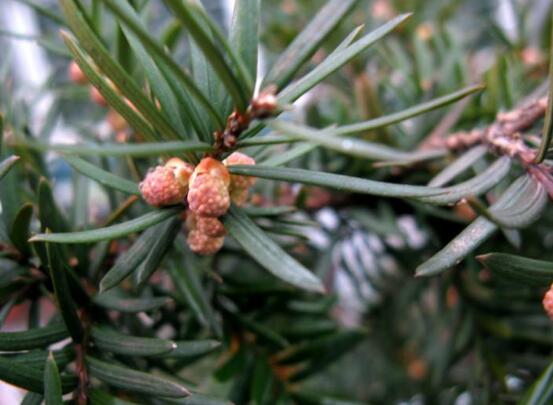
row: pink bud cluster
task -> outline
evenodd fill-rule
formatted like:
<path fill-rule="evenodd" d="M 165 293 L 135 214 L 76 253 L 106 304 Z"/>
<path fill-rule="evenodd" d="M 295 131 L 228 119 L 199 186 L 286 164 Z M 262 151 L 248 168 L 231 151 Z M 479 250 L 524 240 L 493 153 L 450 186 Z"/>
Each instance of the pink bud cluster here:
<path fill-rule="evenodd" d="M 543 306 L 546 313 L 549 317 L 549 318 L 553 320 L 553 284 L 552 284 L 549 289 L 546 293 L 543 299 Z"/>
<path fill-rule="evenodd" d="M 144 199 L 149 204 L 157 207 L 187 203 L 186 226 L 188 233 L 187 242 L 192 251 L 204 255 L 210 255 L 215 253 L 222 247 L 226 233 L 223 224 L 218 218 L 226 214 L 232 201 L 239 206 L 244 205 L 248 197 L 249 189 L 255 184 L 255 178 L 244 176 L 230 175 L 227 167 L 234 165 L 255 165 L 254 159 L 240 152 L 235 152 L 222 162 L 210 157 L 204 158 L 196 167 L 177 158 L 170 159 L 165 165 L 156 167 L 150 170 L 139 186 Z"/>

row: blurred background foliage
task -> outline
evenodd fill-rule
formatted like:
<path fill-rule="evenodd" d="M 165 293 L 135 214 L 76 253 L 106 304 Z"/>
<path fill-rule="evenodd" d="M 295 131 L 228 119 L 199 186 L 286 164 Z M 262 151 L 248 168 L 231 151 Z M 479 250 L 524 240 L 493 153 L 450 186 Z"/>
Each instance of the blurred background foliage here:
<path fill-rule="evenodd" d="M 0 298 L 3 330 L 32 328 L 59 321 L 59 313 L 52 315 L 52 287 L 47 265 L 55 256 L 72 264 L 67 281 L 74 295 L 78 278 L 84 286 L 83 305 L 98 323 L 124 334 L 175 341 L 179 347 L 171 355 L 129 355 L 109 345 L 109 340 L 125 340 L 108 335 L 102 347 L 102 330 L 93 331 L 93 354 L 115 364 L 172 376 L 198 394 L 182 401 L 132 393 L 109 382 L 114 369 L 99 367 L 97 378 L 103 381 L 89 395 L 98 404 L 115 403 L 114 396 L 138 403 L 234 404 L 299 404 L 400 403 L 410 404 L 549 403 L 553 398 L 551 363 L 553 328 L 540 303 L 552 276 L 551 267 L 537 285 L 519 277 L 512 281 L 470 255 L 453 269 L 433 278 L 413 278 L 415 268 L 456 237 L 476 216 L 475 207 L 465 202 L 451 207 L 426 206 L 418 202 L 259 180 L 252 201 L 259 206 L 270 204 L 284 209 L 248 211 L 257 224 L 323 280 L 329 294 L 320 296 L 296 290 L 270 276 L 231 239 L 216 257 L 194 257 L 179 234 L 169 255 L 155 263 L 161 268 L 145 284 L 131 278 L 100 298 L 94 295 L 100 278 L 129 251 L 138 237 L 81 245 L 62 245 L 52 253 L 25 242 L 32 232 L 91 229 L 144 215 L 144 207 L 120 192 L 104 187 L 71 169 L 61 156 L 33 142 L 77 141 L 89 144 L 127 142 L 106 123 L 107 109 L 90 102 L 88 88 L 69 83 L 66 70 L 71 57 L 57 33 L 64 20 L 56 1 L 22 1 L 38 13 L 39 34 L 17 38 L 11 29 L 1 29 L 0 47 L 7 50 L 0 61 L 0 110 L 4 117 L 3 157 L 15 152 L 25 164 L 17 164 L 0 183 L 2 208 Z M 365 25 L 368 32 L 402 13 L 413 12 L 412 18 L 301 98 L 285 116 L 316 128 L 347 125 L 394 113 L 480 82 L 486 89 L 451 105 L 389 126 L 361 132 L 360 139 L 410 151 L 456 131 L 484 127 L 495 121 L 497 112 L 510 110 L 547 93 L 552 1 L 435 0 L 361 0 L 299 73 L 307 73 L 327 57 L 356 26 Z M 425 184 L 456 159 L 455 154 L 427 162 L 380 164 L 322 147 L 291 160 L 288 166 L 403 184 Z M 267 70 L 325 2 L 310 0 L 261 0 L 261 73 Z M 500 252 L 551 261 L 553 211 L 547 206 L 538 222 L 524 230 L 503 230 L 484 243 L 476 253 Z M 99 1 L 84 2 L 111 51 L 134 77 L 144 77 L 143 69 L 110 12 Z M 49 68 L 46 80 L 38 88 L 17 75 L 14 46 L 30 40 L 44 47 Z M 191 51 L 188 41 L 171 42 L 171 18 L 161 2 L 131 1 L 153 28 L 152 36 L 166 39 L 177 60 L 186 61 Z M 46 352 L 40 349 L 26 353 L 0 356 L 0 376 L 5 380 L 10 361 L 31 377 L 32 382 L 8 381 L 36 392 L 45 368 Z M 103 156 L 91 160 L 102 169 L 138 183 L 153 159 Z M 63 387 L 76 383 L 70 380 L 78 350 L 68 345 L 54 350 Z M 284 155 L 297 147 L 295 143 L 246 148 L 258 161 Z M 211 16 L 228 29 L 230 6 L 214 1 L 203 2 Z M 177 225 L 169 220 L 155 226 L 158 233 L 176 233 Z M 531 128 L 528 142 L 538 146 L 542 119 Z M 471 174 L 481 173 L 487 166 L 480 160 L 471 165 Z M 42 394 L 28 394 L 25 403 L 39 403 Z M 39 383 L 25 366 L 40 370 Z M 531 389 L 543 372 L 543 385 Z M 514 175 L 498 186 L 505 190 Z"/>

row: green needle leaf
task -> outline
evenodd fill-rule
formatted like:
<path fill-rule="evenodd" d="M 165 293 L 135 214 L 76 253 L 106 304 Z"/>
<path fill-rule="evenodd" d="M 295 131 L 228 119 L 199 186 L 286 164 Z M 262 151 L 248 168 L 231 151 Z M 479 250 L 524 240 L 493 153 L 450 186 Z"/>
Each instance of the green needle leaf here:
<path fill-rule="evenodd" d="M 46 364 L 44 374 L 44 393 L 45 405 L 63 405 L 62 388 L 61 381 L 57 365 L 51 352 L 50 352 L 46 360 Z"/>
<path fill-rule="evenodd" d="M 440 187 L 448 183 L 454 179 L 469 168 L 476 162 L 486 155 L 487 151 L 487 147 L 483 145 L 479 145 L 470 149 L 453 162 L 448 164 L 446 168 L 435 176 L 427 185 L 431 187 Z"/>
<path fill-rule="evenodd" d="M 23 255 L 27 257 L 31 256 L 31 250 L 28 241 L 30 234 L 30 225 L 33 213 L 33 205 L 29 203 L 25 203 L 20 209 L 16 215 L 10 233 L 10 239 L 14 245 Z"/>
<path fill-rule="evenodd" d="M 112 107 L 128 122 L 130 126 L 150 140 L 157 140 L 161 138 L 152 128 L 148 122 L 139 114 L 129 106 L 125 99 L 114 90 L 110 84 L 93 66 L 89 61 L 87 57 L 80 47 L 73 38 L 66 33 L 62 31 L 61 35 L 65 42 L 73 57 L 83 72 L 90 82 L 102 95 L 108 104 Z"/>
<path fill-rule="evenodd" d="M 147 259 L 148 255 L 152 252 L 152 248 L 162 237 L 160 237 L 166 229 L 165 223 L 161 223 L 147 229 L 135 242 L 130 249 L 120 255 L 114 266 L 107 272 L 100 282 L 100 292 L 106 291 L 114 287 L 127 277 L 133 271 Z M 170 245 L 171 241 L 166 241 L 166 246 Z M 176 236 L 176 231 L 172 234 Z M 171 221 L 173 223 L 179 220 Z"/>
<path fill-rule="evenodd" d="M 485 267 L 498 276 L 516 283 L 521 283 L 533 286 L 545 287 L 550 285 L 553 281 L 553 262 L 527 258 L 515 255 L 500 253 L 490 253 L 482 255 L 476 257 Z"/>
<path fill-rule="evenodd" d="M 476 92 L 481 91 L 484 87 L 481 85 L 475 85 L 438 98 L 406 109 L 401 111 L 363 122 L 339 127 L 331 131 L 336 135 L 344 135 L 368 131 L 394 124 L 450 104 Z"/>
<path fill-rule="evenodd" d="M 349 13 L 358 1 L 356 0 L 330 0 L 323 6 L 312 20 L 279 57 L 265 77 L 263 81 L 262 88 L 273 83 L 280 89 L 290 82 L 299 70 L 315 53 L 325 40 L 343 20 L 345 16 Z"/>
<path fill-rule="evenodd" d="M 122 366 L 109 363 L 87 355 L 86 360 L 90 374 L 108 385 L 127 391 L 156 396 L 164 396 L 174 398 L 186 397 L 191 394 L 185 387 L 178 383 L 155 375 L 135 370 Z"/>
<path fill-rule="evenodd" d="M 484 217 L 479 217 L 474 221 L 442 249 L 428 260 L 416 268 L 416 276 L 429 276 L 438 274 L 450 268 L 459 263 L 493 234 L 499 228 L 496 224 Z M 491 212 L 504 208 L 510 204 L 520 191 L 520 187 L 526 180 L 526 176 L 521 176 L 512 184 L 490 208 Z"/>
<path fill-rule="evenodd" d="M 322 282 L 306 268 L 290 256 L 261 230 L 261 229 L 238 208 L 233 206 L 224 218 L 225 227 L 229 232 L 252 258 L 264 267 L 276 277 L 281 279 L 299 288 L 309 291 L 323 293 L 324 289 Z"/>
<path fill-rule="evenodd" d="M 50 277 L 53 285 L 55 298 L 62 317 L 72 338 L 75 343 L 80 343 L 84 333 L 82 325 L 76 310 L 76 305 L 73 299 L 70 286 L 67 278 L 68 264 L 64 263 L 59 246 L 46 243 L 46 249 L 48 260 L 48 265 Z"/>
<path fill-rule="evenodd" d="M 94 304 L 100 307 L 121 312 L 128 313 L 148 312 L 160 308 L 172 300 L 167 297 L 155 297 L 133 298 L 128 298 L 121 295 L 116 289 L 111 289 L 111 290 L 95 295 L 92 300 Z"/>
<path fill-rule="evenodd" d="M 180 137 L 177 131 L 171 126 L 163 115 L 144 93 L 125 69 L 111 55 L 103 44 L 101 40 L 90 26 L 77 5 L 74 0 L 60 0 L 61 5 L 69 25 L 78 39 L 81 45 L 99 68 L 111 79 L 119 91 L 135 106 L 142 116 L 156 128 L 163 135 L 176 140 Z"/>
<path fill-rule="evenodd" d="M 212 146 L 206 143 L 195 141 L 184 141 L 152 142 L 132 144 L 105 143 L 89 145 L 83 144 L 50 144 L 27 140 L 21 145 L 34 150 L 45 151 L 53 151 L 68 154 L 92 156 L 143 157 L 155 157 L 165 154 L 172 154 L 184 152 L 208 152 L 212 150 Z"/>
<path fill-rule="evenodd" d="M 245 109 L 249 102 L 247 89 L 252 87 L 248 83 L 238 79 L 232 69 L 225 60 L 225 58 L 214 43 L 209 33 L 206 29 L 206 19 L 201 16 L 202 12 L 200 8 L 188 0 L 183 1 L 177 0 L 165 0 L 165 2 L 173 11 L 187 29 L 197 45 L 203 52 L 205 56 L 229 92 L 236 106 L 241 110 Z"/>
<path fill-rule="evenodd" d="M 19 160 L 19 156 L 11 156 L 6 159 L 0 163 L 0 180 L 4 177 Z"/>
<path fill-rule="evenodd" d="M 552 140 L 553 138 L 553 67 L 553 29 L 551 29 L 550 38 L 551 38 L 550 49 L 549 75 L 548 73 L 549 80 L 547 108 L 545 116 L 545 122 L 540 146 L 534 161 L 536 163 L 542 163 L 545 158 Z"/>
<path fill-rule="evenodd" d="M 69 336 L 66 326 L 62 322 L 57 322 L 44 327 L 18 332 L 0 332 L 0 351 L 13 351 L 28 350 L 46 347 L 51 344 L 63 340 Z"/>
<path fill-rule="evenodd" d="M 236 49 L 248 70 L 253 83 L 257 75 L 259 30 L 259 6 L 260 0 L 236 0 L 231 28 L 230 39 L 231 46 Z M 250 98 L 253 95 L 249 94 Z"/>
<path fill-rule="evenodd" d="M 140 195 L 139 187 L 136 183 L 122 178 L 106 171 L 76 156 L 67 155 L 63 157 L 73 168 L 82 174 L 102 184 L 120 191 L 131 194 Z"/>
<path fill-rule="evenodd" d="M 347 191 L 381 196 L 386 197 L 402 197 L 406 198 L 438 195 L 442 193 L 442 189 L 420 186 L 404 185 L 363 179 L 354 177 L 314 171 L 302 169 L 298 169 L 275 167 L 268 167 L 259 165 L 251 166 L 241 166 L 238 165 L 229 167 L 229 171 L 233 174 L 237 174 L 290 182 L 307 184 Z"/>
<path fill-rule="evenodd" d="M 357 41 L 341 50 L 334 52 L 330 55 L 314 69 L 296 82 L 285 88 L 278 96 L 279 101 L 283 104 L 287 104 L 294 101 L 351 60 L 392 31 L 412 14 L 404 14 L 397 17 L 373 31 Z M 341 7 L 347 7 L 347 2 L 343 1 Z"/>
<path fill-rule="evenodd" d="M 130 12 L 127 3 L 113 0 L 102 0 L 104 4 L 126 24 L 142 42 L 145 47 L 161 61 L 165 64 L 168 69 L 178 78 L 181 84 L 196 100 L 222 128 L 224 126 L 224 122 L 221 116 L 220 116 L 206 97 L 193 81 L 188 72 L 178 65 L 158 42 L 149 34 L 147 29 L 143 27 L 142 21 L 136 18 L 135 14 Z"/>
<path fill-rule="evenodd" d="M 36 393 L 44 394 L 44 372 L 40 369 L 21 364 L 14 363 L 9 359 L 0 356 L 0 379 L 8 383 Z M 77 380 L 76 376 L 62 376 L 61 379 L 62 392 L 67 393 L 73 390 L 77 384 Z"/>
<path fill-rule="evenodd" d="M 145 338 L 125 335 L 118 332 L 107 327 L 99 326 L 94 326 L 91 331 L 91 336 L 95 344 L 100 350 L 122 355 L 133 356 L 152 356 L 166 354 L 171 352 L 177 348 L 177 344 L 170 340 L 154 338 Z"/>
<path fill-rule="evenodd" d="M 44 241 L 45 242 L 74 244 L 75 243 L 89 243 L 115 239 L 146 229 L 180 213 L 182 209 L 178 207 L 168 209 L 152 211 L 142 216 L 129 221 L 104 228 L 78 232 L 56 233 L 49 233 L 37 234 L 30 239 L 30 242 Z"/>
<path fill-rule="evenodd" d="M 270 125 L 272 129 L 279 133 L 302 140 L 314 143 L 333 150 L 349 155 L 375 160 L 413 160 L 419 158 L 430 158 L 442 156 L 448 152 L 444 150 L 416 152 L 406 152 L 399 150 L 380 144 L 353 138 L 342 138 L 334 136 L 334 129 L 322 130 L 318 130 L 283 121 L 274 120 Z"/>

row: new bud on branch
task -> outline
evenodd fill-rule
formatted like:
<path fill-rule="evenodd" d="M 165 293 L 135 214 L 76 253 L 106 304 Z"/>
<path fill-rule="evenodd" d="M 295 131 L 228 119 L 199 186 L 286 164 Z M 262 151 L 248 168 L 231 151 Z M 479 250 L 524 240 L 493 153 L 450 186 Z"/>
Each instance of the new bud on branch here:
<path fill-rule="evenodd" d="M 144 180 L 140 183 L 139 188 L 145 201 L 149 204 L 158 207 L 188 203 L 188 209 L 186 213 L 186 228 L 189 232 L 187 242 L 191 250 L 199 254 L 208 255 L 216 253 L 223 245 L 226 232 L 223 224 L 218 218 L 226 214 L 232 201 L 238 205 L 244 205 L 247 200 L 250 188 L 255 184 L 255 178 L 244 176 L 230 175 L 227 166 L 236 165 L 255 165 L 255 160 L 241 152 L 235 152 L 222 162 L 210 157 L 204 157 L 196 167 L 178 158 L 171 158 L 162 166 L 158 166 L 148 172 Z"/>

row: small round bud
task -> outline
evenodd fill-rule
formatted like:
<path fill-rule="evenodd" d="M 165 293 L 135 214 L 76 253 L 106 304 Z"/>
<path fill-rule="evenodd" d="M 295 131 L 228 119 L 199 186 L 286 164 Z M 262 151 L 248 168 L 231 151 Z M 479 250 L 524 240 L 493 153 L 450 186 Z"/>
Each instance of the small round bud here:
<path fill-rule="evenodd" d="M 121 132 L 126 130 L 128 128 L 128 124 L 126 120 L 115 110 L 111 108 L 108 112 L 107 117 L 107 121 L 110 126 L 115 133 Z"/>
<path fill-rule="evenodd" d="M 108 105 L 104 97 L 96 87 L 92 86 L 90 86 L 90 99 L 95 103 L 99 105 L 104 107 Z"/>
<path fill-rule="evenodd" d="M 553 283 L 546 293 L 543 299 L 543 307 L 546 313 L 549 317 L 549 318 L 553 320 Z"/>
<path fill-rule="evenodd" d="M 198 231 L 208 236 L 213 237 L 220 237 L 225 236 L 226 232 L 223 223 L 219 219 L 210 217 L 198 217 L 197 219 L 196 226 Z"/>
<path fill-rule="evenodd" d="M 204 217 L 218 217 L 224 215 L 228 210 L 230 206 L 230 198 L 227 184 L 220 178 L 207 174 L 196 176 L 192 176 L 189 186 L 188 198 L 189 208 L 198 215 Z"/>
<path fill-rule="evenodd" d="M 173 169 L 165 166 L 158 166 L 155 168 L 150 170 L 143 181 L 140 183 L 139 188 L 144 198 L 148 204 L 159 207 L 161 206 L 174 205 L 184 202 L 187 190 L 187 187 L 177 180 Z"/>
<path fill-rule="evenodd" d="M 88 79 L 82 71 L 78 64 L 75 61 L 71 61 L 68 68 L 68 73 L 69 79 L 73 82 L 77 84 L 83 85 L 88 83 Z"/>
<path fill-rule="evenodd" d="M 241 165 L 255 165 L 256 163 L 254 159 L 243 153 L 239 152 L 234 152 L 226 158 L 223 162 L 226 166 Z M 256 178 L 254 177 L 235 175 L 230 175 L 231 185 L 231 189 L 246 189 L 251 187 L 256 183 Z"/>
<path fill-rule="evenodd" d="M 190 181 L 194 181 L 195 177 L 203 175 L 209 175 L 216 178 L 220 179 L 227 187 L 230 183 L 230 176 L 228 171 L 225 165 L 219 161 L 209 157 L 203 159 L 196 167 Z"/>
<path fill-rule="evenodd" d="M 251 115 L 255 118 L 259 118 L 261 119 L 270 117 L 274 114 L 278 106 L 277 98 L 275 94 L 277 89 L 275 86 L 269 86 L 264 90 L 259 93 L 251 102 Z"/>
<path fill-rule="evenodd" d="M 187 243 L 190 249 L 194 252 L 201 255 L 210 255 L 214 254 L 220 250 L 223 245 L 224 241 L 224 237 L 211 237 L 197 230 L 193 230 L 189 232 L 187 239 Z"/>
<path fill-rule="evenodd" d="M 189 182 L 192 175 L 195 169 L 193 165 L 175 157 L 170 159 L 165 163 L 165 167 L 171 168 L 174 171 L 175 177 L 186 189 L 188 191 Z"/>

